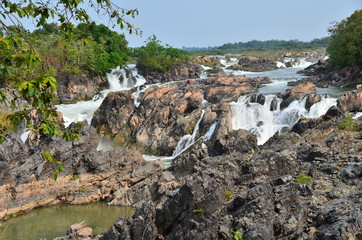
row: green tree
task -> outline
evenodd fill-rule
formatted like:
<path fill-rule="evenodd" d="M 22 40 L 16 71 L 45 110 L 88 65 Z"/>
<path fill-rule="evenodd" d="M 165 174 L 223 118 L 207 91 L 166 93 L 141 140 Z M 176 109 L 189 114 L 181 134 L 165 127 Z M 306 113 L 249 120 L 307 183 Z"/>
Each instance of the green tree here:
<path fill-rule="evenodd" d="M 338 67 L 349 67 L 358 66 L 362 68 L 362 10 L 356 10 L 351 16 L 344 20 L 336 24 L 329 29 L 331 35 L 329 43 L 327 49 L 329 56 L 329 61 L 333 66 Z"/>
<path fill-rule="evenodd" d="M 92 9 L 100 15 L 108 15 L 111 23 L 129 31 L 131 33 L 139 31 L 127 20 L 127 16 L 133 17 L 138 14 L 138 9 L 132 9 L 130 10 L 119 7 L 109 0 L 89 0 L 87 7 L 84 0 L 39 1 L 25 0 L 1 0 L 0 9 L 0 25 L 1 29 L 0 36 L 0 83 L 6 82 L 11 84 L 13 88 L 17 89 L 20 95 L 29 101 L 30 104 L 29 108 L 19 109 L 14 100 L 13 105 L 13 110 L 18 109 L 8 116 L 12 123 L 19 124 L 25 121 L 29 124 L 27 128 L 39 136 L 47 135 L 51 137 L 60 133 L 61 126 L 56 119 L 57 115 L 53 105 L 55 92 L 57 88 L 54 72 L 45 64 L 38 52 L 28 38 L 28 34 L 21 28 L 21 22 L 23 18 L 31 19 L 39 27 L 43 27 L 44 32 L 53 32 L 58 29 L 48 28 L 47 22 L 52 19 L 59 24 L 59 31 L 65 32 L 70 39 L 75 29 L 74 23 L 91 23 L 90 15 L 84 10 L 87 8 Z M 5 101 L 7 96 L 0 88 L 0 101 Z M 0 144 L 5 140 L 4 132 L 0 132 Z M 17 27 L 8 26 L 7 22 L 10 22 Z M 70 136 L 66 132 L 63 137 Z"/>
<path fill-rule="evenodd" d="M 148 39 L 145 46 L 143 46 L 134 50 L 134 53 L 137 60 L 137 67 L 142 69 L 147 68 L 163 72 L 167 71 L 170 67 L 176 64 L 180 64 L 189 60 L 188 53 L 182 50 L 172 47 L 168 45 L 163 46 L 160 40 L 158 40 L 154 35 Z"/>

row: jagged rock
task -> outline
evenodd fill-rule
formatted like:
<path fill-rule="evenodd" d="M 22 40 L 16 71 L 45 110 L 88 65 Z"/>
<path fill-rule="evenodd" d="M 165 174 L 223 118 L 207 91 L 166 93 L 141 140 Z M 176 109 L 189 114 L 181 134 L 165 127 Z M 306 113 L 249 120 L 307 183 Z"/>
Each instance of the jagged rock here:
<path fill-rule="evenodd" d="M 173 83 L 160 87 L 154 86 L 149 88 L 139 96 L 140 105 L 137 109 L 133 103 L 133 97 L 130 92 L 114 93 L 110 93 L 100 107 L 95 113 L 92 122 L 92 124 L 102 136 L 114 139 L 116 145 L 141 151 L 148 154 L 157 155 L 172 155 L 173 152 L 182 136 L 192 133 L 197 122 L 201 117 L 202 109 L 206 108 L 207 110 L 200 127 L 200 131 L 203 135 L 211 125 L 218 119 L 223 119 L 225 126 L 231 125 L 231 113 L 229 105 L 225 102 L 236 100 L 239 96 L 253 91 L 260 85 L 271 81 L 267 78 L 254 78 L 252 79 L 241 76 L 221 76 L 196 81 L 191 79 L 181 82 Z M 232 127 L 228 127 L 225 131 L 229 131 Z"/>
<path fill-rule="evenodd" d="M 356 111 L 362 111 L 362 89 L 360 89 L 358 90 L 349 92 L 339 96 L 338 101 L 338 106 L 341 110 L 346 112 L 347 111 L 353 112 Z"/>
<path fill-rule="evenodd" d="M 218 129 L 216 129 L 216 133 L 212 139 L 208 142 L 209 154 L 212 156 L 216 156 L 231 153 L 235 151 L 242 153 L 252 153 L 257 152 L 259 148 L 257 144 L 257 140 L 255 136 L 250 133 L 249 131 L 241 129 L 239 130 L 234 130 L 224 135 L 218 133 Z"/>
<path fill-rule="evenodd" d="M 307 94 L 315 91 L 315 85 L 309 82 L 306 83 L 298 85 L 286 90 L 285 92 L 279 94 L 279 97 L 283 99 L 283 100 L 280 105 L 280 108 L 283 109 L 287 107 L 293 101 L 299 99 L 305 95 Z"/>
<path fill-rule="evenodd" d="M 317 63 L 310 66 L 305 69 L 298 72 L 299 73 L 308 76 L 307 80 L 314 83 L 318 86 L 331 85 L 343 87 L 355 87 L 361 83 L 362 76 L 362 72 L 360 67 L 347 67 L 339 69 L 334 68 L 325 60 L 319 60 Z"/>
<path fill-rule="evenodd" d="M 258 104 L 264 105 L 265 101 L 265 95 L 263 94 L 253 94 L 252 96 L 251 94 L 250 101 L 250 102 L 255 103 L 260 103 Z"/>
<path fill-rule="evenodd" d="M 238 64 L 233 65 L 228 68 L 230 69 L 237 70 L 250 71 L 257 72 L 273 70 L 278 69 L 277 63 L 274 61 L 266 59 L 261 59 L 254 57 L 244 57 L 239 60 Z"/>
<path fill-rule="evenodd" d="M 320 102 L 322 98 L 321 95 L 313 93 L 312 94 L 308 94 L 306 101 L 305 109 L 310 110 L 310 107 L 314 104 Z"/>
<path fill-rule="evenodd" d="M 357 193 L 338 199 L 332 200 L 321 207 L 321 209 L 317 211 L 316 216 L 316 221 L 315 225 L 317 229 L 314 237 L 319 240 L 326 239 L 350 239 L 354 237 L 361 229 L 362 215 L 361 210 L 362 198 L 361 193 Z"/>
<path fill-rule="evenodd" d="M 94 114 L 91 125 L 97 129 L 97 132 L 101 134 L 101 136 L 114 135 L 124 129 L 128 131 L 127 125 L 135 109 L 134 98 L 131 91 L 121 91 L 119 92 L 110 92 L 104 100 L 101 105 Z"/>
<path fill-rule="evenodd" d="M 87 240 L 92 238 L 93 236 L 93 229 L 89 227 L 87 227 L 84 221 L 82 222 L 71 225 L 69 230 L 67 232 L 67 236 L 63 237 L 59 237 L 54 239 L 55 240 L 71 240 L 75 239 L 80 240 Z"/>
<path fill-rule="evenodd" d="M 57 98 L 60 103 L 71 103 L 75 101 L 84 100 L 89 100 L 93 98 L 97 93 L 104 89 L 108 87 L 108 82 L 106 78 L 101 76 L 95 76 L 89 77 L 84 74 L 78 75 L 73 75 L 63 72 L 62 73 L 58 73 L 57 77 L 57 84 L 58 88 L 57 93 Z"/>
<path fill-rule="evenodd" d="M 143 66 L 137 66 L 139 73 L 144 76 L 149 84 L 158 83 L 168 82 L 170 81 L 183 80 L 193 78 L 199 78 L 200 75 L 202 71 L 202 67 L 199 65 L 195 63 L 186 63 L 188 64 L 175 65 L 165 72 L 163 72 L 152 69 L 147 68 Z"/>

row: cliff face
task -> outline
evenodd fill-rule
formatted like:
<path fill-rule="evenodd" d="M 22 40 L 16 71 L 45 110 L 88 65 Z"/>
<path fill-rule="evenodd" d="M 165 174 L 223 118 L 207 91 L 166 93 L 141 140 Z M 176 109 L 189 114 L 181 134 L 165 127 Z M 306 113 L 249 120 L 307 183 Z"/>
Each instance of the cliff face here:
<path fill-rule="evenodd" d="M 84 74 L 76 75 L 72 75 L 65 73 L 59 73 L 56 78 L 57 80 L 58 91 L 57 92 L 57 100 L 61 103 L 70 103 L 82 100 L 89 100 L 100 91 L 109 87 L 109 85 L 106 77 L 98 76 L 87 76 Z"/>

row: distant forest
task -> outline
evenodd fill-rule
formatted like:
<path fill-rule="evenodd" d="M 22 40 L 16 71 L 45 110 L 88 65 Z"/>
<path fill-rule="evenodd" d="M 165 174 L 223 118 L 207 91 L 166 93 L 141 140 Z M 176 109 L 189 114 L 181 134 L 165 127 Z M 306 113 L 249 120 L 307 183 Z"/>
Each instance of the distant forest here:
<path fill-rule="evenodd" d="M 253 40 L 247 42 L 229 43 L 216 47 L 199 48 L 195 47 L 183 47 L 183 50 L 188 51 L 198 51 L 215 49 L 222 50 L 256 50 L 279 49 L 299 49 L 314 48 L 312 49 L 319 48 L 323 48 L 327 46 L 330 37 L 324 37 L 322 38 L 317 38 L 310 41 L 289 40 L 290 41 L 282 40 L 269 40 L 265 41 Z"/>

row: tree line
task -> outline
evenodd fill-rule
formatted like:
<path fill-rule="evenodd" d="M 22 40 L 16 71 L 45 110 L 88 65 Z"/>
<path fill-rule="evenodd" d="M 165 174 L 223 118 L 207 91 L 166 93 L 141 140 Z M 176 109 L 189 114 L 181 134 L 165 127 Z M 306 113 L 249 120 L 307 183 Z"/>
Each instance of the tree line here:
<path fill-rule="evenodd" d="M 218 47 L 216 47 L 216 49 L 225 50 L 240 49 L 245 50 L 251 49 L 255 50 L 276 49 L 295 49 L 318 48 L 327 47 L 329 39 L 329 37 L 325 37 L 321 38 L 316 38 L 311 41 L 288 40 L 289 41 L 283 40 L 265 40 L 267 41 L 252 40 L 247 42 L 229 43 L 223 45 Z"/>

